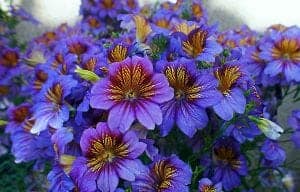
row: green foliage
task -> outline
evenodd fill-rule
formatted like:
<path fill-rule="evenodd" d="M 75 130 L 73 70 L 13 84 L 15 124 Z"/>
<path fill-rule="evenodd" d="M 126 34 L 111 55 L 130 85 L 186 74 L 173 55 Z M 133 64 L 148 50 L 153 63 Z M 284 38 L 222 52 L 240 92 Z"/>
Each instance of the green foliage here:
<path fill-rule="evenodd" d="M 31 172 L 32 166 L 31 164 L 27 164 L 23 163 L 19 164 L 15 164 L 13 156 L 7 154 L 0 157 L 0 186 L 1 192 L 12 192 L 25 191 L 26 189 L 25 179 L 27 175 Z"/>
<path fill-rule="evenodd" d="M 162 35 L 157 35 L 159 36 L 154 37 L 150 45 L 152 52 L 152 58 L 154 59 L 158 59 L 161 53 L 165 50 L 168 45 L 168 41 L 166 37 Z"/>

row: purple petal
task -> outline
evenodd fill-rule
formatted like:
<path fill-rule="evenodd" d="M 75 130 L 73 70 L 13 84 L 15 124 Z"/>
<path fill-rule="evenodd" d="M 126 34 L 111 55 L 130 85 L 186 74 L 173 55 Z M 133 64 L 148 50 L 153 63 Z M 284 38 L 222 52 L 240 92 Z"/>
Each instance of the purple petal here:
<path fill-rule="evenodd" d="M 88 173 L 89 171 L 87 166 L 86 165 L 86 159 L 83 157 L 78 157 L 74 162 L 72 166 L 72 171 L 71 169 L 70 175 L 72 179 L 80 189 L 82 191 L 92 192 L 96 190 L 96 181 L 97 175 L 95 174 Z"/>
<path fill-rule="evenodd" d="M 96 129 L 92 128 L 91 128 L 84 130 L 84 131 L 81 138 L 80 143 L 80 144 L 83 154 L 87 154 L 87 153 L 90 149 L 91 142 L 97 138 L 97 134 Z"/>
<path fill-rule="evenodd" d="M 227 99 L 228 103 L 234 111 L 241 114 L 244 113 L 246 105 L 246 100 L 243 93 L 241 89 L 237 88 L 233 88 L 228 96 L 226 96 L 226 101 Z"/>
<path fill-rule="evenodd" d="M 167 135 L 170 131 L 174 125 L 175 121 L 175 109 L 176 101 L 174 100 L 172 100 L 162 104 L 161 106 L 163 115 L 163 120 L 160 126 L 161 134 L 163 137 Z"/>
<path fill-rule="evenodd" d="M 104 192 L 114 192 L 118 186 L 119 180 L 118 176 L 114 169 L 111 169 L 113 168 L 109 166 L 105 166 L 101 171 L 98 177 L 97 181 L 97 185 L 100 190 Z"/>
<path fill-rule="evenodd" d="M 205 90 L 201 92 L 200 98 L 197 102 L 198 105 L 204 108 L 208 108 L 206 107 L 212 106 L 220 102 L 221 99 L 223 98 L 221 93 L 219 91 L 215 90 Z"/>
<path fill-rule="evenodd" d="M 146 144 L 142 142 L 139 142 L 137 143 L 128 150 L 130 150 L 130 154 L 129 154 L 128 158 L 134 159 L 140 156 L 145 150 L 147 146 Z"/>
<path fill-rule="evenodd" d="M 91 92 L 90 104 L 92 108 L 102 109 L 106 110 L 111 108 L 115 103 L 108 97 L 108 90 L 109 80 L 107 79 L 101 79 L 92 87 Z"/>
<path fill-rule="evenodd" d="M 155 95 L 150 99 L 153 101 L 157 103 L 162 103 L 168 101 L 173 98 L 174 94 L 173 88 L 169 87 L 169 84 L 166 78 L 163 74 L 154 74 L 152 79 L 154 84 L 155 84 Z"/>
<path fill-rule="evenodd" d="M 124 132 L 129 129 L 135 119 L 134 115 L 134 111 L 133 111 L 131 106 L 130 103 L 126 102 L 124 102 L 117 105 L 113 106 L 114 107 L 110 110 L 108 118 L 108 124 L 111 129 L 115 129 L 120 128 L 118 129 L 122 132 Z"/>
<path fill-rule="evenodd" d="M 187 103 L 182 103 L 178 110 L 178 112 L 176 118 L 176 122 L 178 126 L 184 133 L 190 137 L 192 137 L 196 132 L 198 128 L 202 128 L 205 127 L 208 121 L 208 118 L 206 112 L 201 108 L 197 106 Z"/>
<path fill-rule="evenodd" d="M 120 163 L 119 161 L 116 166 L 117 166 L 117 169 L 116 170 L 119 177 L 125 180 L 129 181 L 133 181 L 135 180 L 135 176 L 132 172 L 128 166 L 128 165 L 123 163 L 121 159 Z"/>
<path fill-rule="evenodd" d="M 162 113 L 160 107 L 156 104 L 155 103 L 144 100 L 143 100 L 136 105 L 135 112 L 137 118 L 140 123 L 147 128 L 152 130 L 155 128 L 155 124 L 159 124 L 158 125 L 162 123 Z"/>
<path fill-rule="evenodd" d="M 223 98 L 220 103 L 217 104 L 213 106 L 213 108 L 217 115 L 224 120 L 229 121 L 233 116 L 233 112 L 234 114 L 232 107 L 231 109 L 231 105 L 228 102 L 226 98 Z"/>
<path fill-rule="evenodd" d="M 268 63 L 265 69 L 264 68 L 264 73 L 271 76 L 272 77 L 276 76 L 277 75 L 281 72 L 283 71 L 283 64 L 279 61 L 273 61 L 269 63 Z"/>
<path fill-rule="evenodd" d="M 285 76 L 288 82 L 289 81 L 294 80 L 299 82 L 300 80 L 300 66 L 293 63 L 289 64 L 287 64 L 284 69 Z"/>

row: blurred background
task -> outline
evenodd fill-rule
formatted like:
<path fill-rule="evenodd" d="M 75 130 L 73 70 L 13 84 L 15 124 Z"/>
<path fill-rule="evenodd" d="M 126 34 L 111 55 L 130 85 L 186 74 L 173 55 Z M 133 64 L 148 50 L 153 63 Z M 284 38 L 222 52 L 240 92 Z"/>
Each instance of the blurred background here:
<path fill-rule="evenodd" d="M 287 26 L 296 25 L 300 25 L 300 14 L 299 10 L 300 4 L 300 0 L 217 0 L 204 0 L 205 7 L 208 11 L 209 19 L 209 23 L 212 24 L 218 23 L 220 31 L 230 28 L 239 26 L 243 24 L 247 25 L 252 29 L 262 32 L 270 25 L 279 23 Z M 35 18 L 42 23 L 38 25 L 34 25 L 28 22 L 21 22 L 17 27 L 18 41 L 25 41 L 30 39 L 65 22 L 71 25 L 76 23 L 80 19 L 79 14 L 79 9 L 81 0 L 15 0 L 15 4 L 19 5 L 32 14 Z M 277 118 L 282 126 L 286 126 L 287 117 L 294 108 L 300 108 L 300 103 L 291 103 L 289 98 L 286 98 L 279 110 L 279 114 Z M 284 147 L 288 150 L 290 160 L 300 157 L 300 155 L 294 152 L 292 145 Z M 154 0 L 140 0 L 141 4 L 153 3 L 157 1 Z M 26 174 L 26 167 L 21 166 L 15 167 L 12 171 L 20 169 L 25 169 L 24 171 Z M 6 5 L 4 0 L 0 0 L 0 6 L 5 9 Z M 295 183 L 299 185 L 300 180 L 297 176 Z M 15 175 L 16 178 L 21 177 L 22 180 L 22 172 L 21 175 Z M 8 164 L 4 166 L 13 166 Z"/>

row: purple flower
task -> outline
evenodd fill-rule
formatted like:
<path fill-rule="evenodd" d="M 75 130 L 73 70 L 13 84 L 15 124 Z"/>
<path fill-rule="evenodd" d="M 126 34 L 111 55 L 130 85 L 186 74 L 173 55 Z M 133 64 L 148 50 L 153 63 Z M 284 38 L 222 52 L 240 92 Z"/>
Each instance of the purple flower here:
<path fill-rule="evenodd" d="M 20 105 L 15 107 L 10 107 L 7 111 L 9 121 L 6 127 L 6 133 L 11 133 L 11 134 L 19 130 L 22 130 L 25 122 L 31 115 L 32 111 L 31 110 L 31 105 L 27 103 L 24 103 Z"/>
<path fill-rule="evenodd" d="M 213 35 L 212 29 L 203 26 L 198 28 L 197 28 L 188 33 L 188 35 L 183 35 L 181 45 L 182 48 L 188 58 L 196 59 L 197 61 L 214 62 L 215 60 L 215 56 L 222 52 L 222 48 L 216 41 Z"/>
<path fill-rule="evenodd" d="M 256 44 L 257 38 L 257 33 L 253 31 L 246 25 L 243 25 L 237 28 L 231 29 L 230 29 L 219 34 L 218 37 L 218 42 L 223 45 L 223 46 L 228 48 L 245 47 L 252 46 Z"/>
<path fill-rule="evenodd" d="M 201 22 L 206 22 L 208 16 L 207 15 L 206 10 L 205 10 L 203 5 L 202 0 L 192 0 L 191 7 L 191 9 L 189 13 L 191 13 L 192 18 L 196 21 Z"/>
<path fill-rule="evenodd" d="M 171 101 L 164 102 L 161 106 L 163 113 L 163 121 L 160 127 L 162 135 L 166 136 L 175 124 L 187 135 L 191 138 L 197 130 L 206 126 L 208 119 L 205 109 L 206 108 L 219 102 L 222 96 L 216 89 L 217 85 L 217 82 L 212 75 L 206 74 L 197 74 L 193 62 L 188 62 L 186 59 L 173 62 L 163 62 L 157 63 L 157 69 L 163 73 L 164 73 L 168 80 L 170 85 L 174 90 L 174 97 Z"/>
<path fill-rule="evenodd" d="M 92 128 L 86 129 L 83 133 L 80 141 L 80 145 L 83 153 L 83 156 L 77 158 L 73 164 L 70 174 L 75 183 L 81 191 L 96 191 L 97 189 L 104 192 L 112 192 L 116 190 L 119 182 L 119 178 L 129 181 L 134 181 L 139 171 L 140 162 L 137 158 L 143 153 L 147 145 L 139 141 L 134 132 L 129 131 L 124 134 L 120 133 L 118 129 L 110 130 L 106 123 L 98 123 L 96 129 Z"/>
<path fill-rule="evenodd" d="M 82 30 L 85 32 L 91 33 L 97 36 L 98 35 L 107 31 L 105 23 L 96 17 L 90 15 L 82 21 L 81 26 Z"/>
<path fill-rule="evenodd" d="M 181 160 L 175 155 L 173 155 L 167 158 L 162 158 L 157 157 L 154 161 L 149 167 L 145 167 L 143 171 L 138 175 L 132 185 L 133 192 L 145 191 L 150 192 L 154 192 L 158 191 L 163 192 L 188 192 L 189 190 L 188 186 L 191 182 L 192 172 L 190 167 Z"/>
<path fill-rule="evenodd" d="M 264 143 L 261 149 L 261 151 L 264 155 L 264 157 L 263 164 L 267 166 L 276 167 L 280 165 L 284 162 L 286 158 L 286 154 L 284 150 L 285 149 L 282 149 L 276 141 L 271 140 L 267 139 Z"/>
<path fill-rule="evenodd" d="M 248 172 L 246 160 L 243 155 L 240 154 L 240 148 L 239 144 L 233 138 L 229 137 L 225 137 L 216 141 L 213 147 L 213 158 L 215 166 L 214 165 L 212 181 L 217 182 L 222 182 L 224 189 L 229 191 L 236 187 L 238 187 L 241 183 L 240 176 L 245 176 Z"/>
<path fill-rule="evenodd" d="M 118 10 L 119 12 L 122 6 L 121 2 L 116 0 L 95 0 L 97 1 L 97 5 L 95 6 L 99 6 L 98 13 L 98 14 L 100 18 L 104 18 L 104 17 L 108 16 L 112 18 L 115 18 L 117 16 Z"/>
<path fill-rule="evenodd" d="M 58 155 L 63 154 L 65 153 L 65 149 L 66 145 L 72 141 L 74 137 L 72 131 L 72 129 L 63 127 L 63 128 L 56 130 L 54 134 L 52 135 L 51 140 L 54 145 L 54 149 Z"/>
<path fill-rule="evenodd" d="M 123 7 L 122 8 L 128 12 L 131 13 L 138 13 L 139 9 L 140 11 L 139 2 L 136 0 L 125 0 L 121 1 L 123 5 Z"/>
<path fill-rule="evenodd" d="M 226 136 L 231 136 L 235 138 L 239 143 L 243 143 L 247 140 L 252 141 L 256 136 L 261 134 L 261 132 L 256 125 L 252 122 L 243 123 L 241 122 L 237 122 L 234 124 L 232 124 L 226 128 L 225 133 Z"/>
<path fill-rule="evenodd" d="M 223 119 L 227 121 L 233 118 L 234 111 L 241 114 L 244 113 L 246 105 L 246 99 L 244 96 L 243 90 L 237 86 L 239 81 L 241 81 L 244 74 L 241 70 L 240 66 L 236 65 L 224 65 L 224 66 L 216 69 L 214 73 L 216 78 L 218 79 L 219 83 L 218 89 L 223 95 L 223 97 L 219 103 L 213 106 L 214 111 Z"/>
<path fill-rule="evenodd" d="M 11 134 L 12 148 L 11 150 L 13 155 L 15 156 L 15 161 L 16 163 L 32 161 L 33 160 L 37 160 L 36 164 L 44 163 L 46 159 L 47 160 L 51 159 L 54 157 L 54 153 L 50 138 L 50 134 L 46 131 L 41 132 L 38 136 L 34 135 L 29 132 L 31 127 L 33 126 L 33 122 L 31 121 L 27 121 L 24 125 L 22 130 L 17 131 Z"/>
<path fill-rule="evenodd" d="M 49 191 L 53 191 L 56 192 L 61 191 L 65 192 L 70 191 L 75 187 L 70 177 L 68 177 L 61 167 L 58 165 L 54 165 L 54 166 L 47 176 L 48 181 L 50 182 Z"/>
<path fill-rule="evenodd" d="M 12 78 L 10 77 L 17 74 L 14 73 L 18 73 L 19 74 L 21 72 L 18 72 L 18 66 L 20 66 L 21 56 L 18 49 L 14 49 L 6 47 L 0 51 L 0 74 L 1 78 L 4 76 L 8 78 Z M 9 74 L 7 73 L 10 72 Z"/>
<path fill-rule="evenodd" d="M 199 186 L 198 188 L 199 192 L 222 192 L 222 184 L 221 182 L 214 184 L 210 179 L 206 178 L 202 178 L 199 182 Z"/>
<path fill-rule="evenodd" d="M 78 83 L 70 76 L 60 76 L 56 79 L 56 75 L 49 83 L 45 85 L 40 93 L 36 98 L 37 101 L 33 107 L 33 118 L 36 120 L 34 125 L 31 130 L 31 133 L 38 133 L 41 131 L 46 129 L 48 125 L 53 128 L 57 129 L 61 128 L 64 122 L 69 119 L 69 109 L 67 105 L 64 100 L 66 96 L 67 96 L 71 93 L 71 89 L 75 87 Z"/>
<path fill-rule="evenodd" d="M 108 123 L 109 127 L 113 129 L 119 128 L 123 132 L 129 129 L 134 120 L 136 119 L 144 126 L 149 129 L 154 129 L 155 124 L 161 124 L 162 120 L 162 111 L 158 105 L 169 100 L 173 97 L 173 90 L 168 85 L 167 79 L 161 74 L 153 73 L 153 67 L 151 62 L 147 59 L 134 56 L 123 61 L 110 65 L 108 77 L 102 79 L 94 85 L 91 91 L 91 96 L 90 105 L 94 108 L 109 110 Z"/>
<path fill-rule="evenodd" d="M 288 82 L 293 80 L 300 81 L 300 49 L 300 29 L 296 27 L 292 27 L 280 32 L 270 32 L 268 38 L 266 38 L 265 42 L 260 45 L 261 52 L 260 55 L 261 58 L 266 61 L 267 65 L 265 69 L 264 68 L 264 73 L 273 77 L 282 74 Z"/>

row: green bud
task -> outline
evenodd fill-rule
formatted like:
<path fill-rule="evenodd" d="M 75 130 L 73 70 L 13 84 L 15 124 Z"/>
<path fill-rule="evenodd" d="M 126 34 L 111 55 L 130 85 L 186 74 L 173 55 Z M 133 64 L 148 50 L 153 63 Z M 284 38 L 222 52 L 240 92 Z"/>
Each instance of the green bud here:
<path fill-rule="evenodd" d="M 0 121 L 0 126 L 3 126 L 7 124 L 7 121 L 1 120 Z"/>
<path fill-rule="evenodd" d="M 267 137 L 270 139 L 277 140 L 281 135 L 284 131 L 281 127 L 272 121 L 268 120 L 268 119 L 252 116 L 251 115 L 247 117 L 255 123 L 258 127 L 265 135 Z"/>
<path fill-rule="evenodd" d="M 91 71 L 87 70 L 85 70 L 81 68 L 78 66 L 76 66 L 75 73 L 76 73 L 83 79 L 88 81 L 95 82 L 99 80 L 101 78 L 98 75 Z"/>

